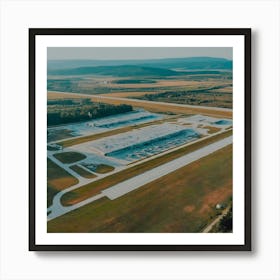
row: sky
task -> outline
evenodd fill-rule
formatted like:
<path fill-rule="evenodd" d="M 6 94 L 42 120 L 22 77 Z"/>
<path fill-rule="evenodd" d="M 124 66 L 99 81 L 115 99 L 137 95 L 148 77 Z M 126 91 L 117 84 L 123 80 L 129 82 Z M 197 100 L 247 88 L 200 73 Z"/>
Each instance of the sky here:
<path fill-rule="evenodd" d="M 48 52 L 48 60 L 70 60 L 74 59 L 99 60 L 115 60 L 138 59 L 150 59 L 190 57 L 202 56 L 217 57 L 224 58 L 232 60 L 232 48 L 228 47 L 182 47 L 178 48 L 174 47 L 173 48 L 145 47 L 99 47 L 48 47 L 47 54 Z"/>

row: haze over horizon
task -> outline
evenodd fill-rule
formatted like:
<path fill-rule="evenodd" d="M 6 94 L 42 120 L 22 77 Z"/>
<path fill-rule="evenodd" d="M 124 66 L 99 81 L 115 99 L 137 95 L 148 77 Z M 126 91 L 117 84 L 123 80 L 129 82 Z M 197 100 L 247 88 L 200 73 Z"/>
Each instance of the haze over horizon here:
<path fill-rule="evenodd" d="M 200 57 L 209 57 L 222 58 L 232 60 L 232 47 L 174 47 L 170 48 L 162 47 L 92 47 L 47 47 L 47 56 L 48 60 L 141 60 L 158 59 L 177 58 Z"/>

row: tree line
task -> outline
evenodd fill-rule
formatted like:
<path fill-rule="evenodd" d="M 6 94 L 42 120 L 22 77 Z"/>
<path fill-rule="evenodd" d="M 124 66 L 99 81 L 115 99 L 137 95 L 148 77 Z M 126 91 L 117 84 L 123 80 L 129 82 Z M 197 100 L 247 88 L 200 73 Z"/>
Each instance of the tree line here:
<path fill-rule="evenodd" d="M 53 125 L 57 125 L 76 122 L 82 121 L 86 121 L 107 116 L 112 115 L 128 112 L 133 110 L 133 106 L 125 104 L 115 105 L 100 103 L 94 103 L 88 100 L 78 101 L 77 100 L 73 101 L 72 100 L 48 101 L 47 122 L 48 126 Z"/>

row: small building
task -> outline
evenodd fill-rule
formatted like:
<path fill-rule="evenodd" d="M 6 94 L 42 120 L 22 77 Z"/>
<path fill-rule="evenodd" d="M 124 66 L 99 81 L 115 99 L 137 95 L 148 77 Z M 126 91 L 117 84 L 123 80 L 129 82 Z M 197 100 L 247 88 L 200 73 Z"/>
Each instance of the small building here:
<path fill-rule="evenodd" d="M 224 208 L 224 205 L 219 203 L 215 205 L 217 206 L 215 208 L 218 210 L 220 210 Z"/>

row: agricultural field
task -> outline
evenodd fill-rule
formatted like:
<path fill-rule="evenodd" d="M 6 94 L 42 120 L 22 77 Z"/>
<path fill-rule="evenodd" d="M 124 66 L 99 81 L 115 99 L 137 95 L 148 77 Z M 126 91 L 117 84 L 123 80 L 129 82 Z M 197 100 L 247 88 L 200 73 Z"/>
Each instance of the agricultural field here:
<path fill-rule="evenodd" d="M 61 80 L 56 81 L 55 86 L 48 86 L 49 91 L 65 91 L 75 93 L 80 93 L 96 95 L 100 94 L 113 97 L 121 97 L 154 101 L 169 102 L 181 104 L 198 105 L 214 107 L 232 108 L 232 76 L 227 72 L 222 72 L 213 76 L 205 75 L 191 75 L 179 77 L 173 77 L 168 81 L 163 81 L 159 79 L 149 79 L 148 77 L 139 84 L 136 79 L 128 80 L 127 83 L 118 83 L 121 81 L 123 82 L 127 80 L 115 80 L 105 77 L 103 81 L 105 83 L 98 84 L 95 80 L 91 79 L 79 80 L 78 84 L 67 87 L 60 86 Z M 65 76 L 63 81 L 70 79 L 72 82 L 72 76 L 69 77 Z"/>
<path fill-rule="evenodd" d="M 215 207 L 222 204 L 228 212 L 232 204 L 232 136 L 233 132 L 232 111 L 232 61 L 225 59 L 212 59 L 203 57 L 198 59 L 181 59 L 137 61 L 118 65 L 118 61 L 101 61 L 99 65 L 91 65 L 89 61 L 50 62 L 48 67 L 47 110 L 48 115 L 47 138 L 47 199 L 48 203 L 47 216 L 48 221 L 47 228 L 48 232 L 201 232 L 211 225 L 210 232 L 228 232 L 229 228 L 224 228 L 233 217 L 227 212 L 227 217 L 212 225 L 223 212 Z"/>
<path fill-rule="evenodd" d="M 92 95 L 105 95 L 113 97 L 121 97 L 137 99 L 203 106 L 227 108 L 232 108 L 232 61 L 213 60 L 208 58 L 200 58 L 195 61 L 187 60 L 179 62 L 175 61 L 167 63 L 163 61 L 155 61 L 153 65 L 148 62 L 143 62 L 139 65 L 139 61 L 134 65 L 102 66 L 83 67 L 68 69 L 50 69 L 48 72 L 48 91 L 52 91 L 89 94 Z"/>

